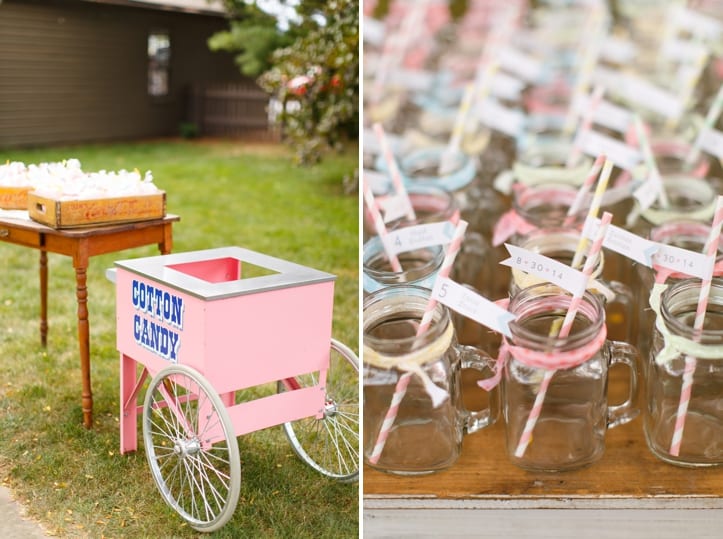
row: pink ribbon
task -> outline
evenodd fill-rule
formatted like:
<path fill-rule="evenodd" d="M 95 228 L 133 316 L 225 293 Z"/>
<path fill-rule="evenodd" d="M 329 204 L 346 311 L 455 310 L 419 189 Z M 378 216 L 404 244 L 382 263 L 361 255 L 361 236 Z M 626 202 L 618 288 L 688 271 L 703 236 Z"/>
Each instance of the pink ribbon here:
<path fill-rule="evenodd" d="M 504 336 L 495 365 L 495 373 L 492 377 L 477 382 L 480 387 L 489 391 L 498 385 L 509 360 L 512 357 L 529 367 L 548 370 L 558 370 L 572 368 L 583 364 L 595 355 L 603 345 L 607 337 L 607 326 L 603 323 L 600 331 L 588 342 L 582 346 L 566 352 L 557 350 L 547 351 L 532 350 L 528 348 L 511 344 Z M 494 302 L 505 308 L 509 303 L 508 298 Z"/>
<path fill-rule="evenodd" d="M 499 246 L 515 234 L 528 234 L 536 230 L 536 227 L 528 222 L 523 218 L 512 208 L 502 215 L 494 227 L 492 240 L 493 246 Z"/>
<path fill-rule="evenodd" d="M 653 268 L 656 273 L 655 278 L 655 282 L 659 284 L 665 283 L 668 278 L 683 279 L 691 277 L 690 275 L 680 272 L 676 272 L 668 268 L 654 264 Z M 719 277 L 723 276 L 723 260 L 722 260 L 715 263 L 713 270 L 713 277 Z"/>

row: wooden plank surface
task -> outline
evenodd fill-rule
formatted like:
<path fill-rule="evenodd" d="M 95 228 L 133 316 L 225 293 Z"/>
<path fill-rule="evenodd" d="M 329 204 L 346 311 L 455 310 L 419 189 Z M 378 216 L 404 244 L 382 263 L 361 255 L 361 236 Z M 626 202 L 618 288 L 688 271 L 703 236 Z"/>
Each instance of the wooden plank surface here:
<path fill-rule="evenodd" d="M 716 506 L 723 508 L 723 467 L 691 469 L 669 465 L 656 458 L 648 449 L 644 438 L 642 417 L 638 417 L 630 423 L 608 431 L 606 437 L 606 449 L 602 458 L 588 467 L 574 471 L 555 473 L 537 473 L 524 470 L 510 463 L 507 457 L 504 439 L 504 424 L 500 418 L 494 426 L 464 437 L 462 455 L 454 466 L 445 471 L 425 476 L 405 477 L 382 473 L 364 466 L 363 490 L 365 499 L 385 498 L 464 499 L 508 500 L 518 498 L 534 499 L 544 506 L 545 500 L 560 499 L 593 499 L 616 498 L 639 499 L 709 499 Z M 610 382 L 611 402 L 618 402 L 622 390 L 620 376 L 612 375 Z M 465 379 L 465 391 L 472 381 Z"/>

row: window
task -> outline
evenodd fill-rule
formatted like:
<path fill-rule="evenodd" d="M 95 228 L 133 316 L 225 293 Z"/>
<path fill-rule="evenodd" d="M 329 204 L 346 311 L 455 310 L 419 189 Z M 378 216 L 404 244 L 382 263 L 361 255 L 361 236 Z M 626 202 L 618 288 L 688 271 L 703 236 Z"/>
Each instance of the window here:
<path fill-rule="evenodd" d="M 170 37 L 168 32 L 163 30 L 154 30 L 149 33 L 148 40 L 148 94 L 155 97 L 160 97 L 167 96 L 169 92 L 169 78 L 170 56 L 171 52 L 170 45 Z"/>

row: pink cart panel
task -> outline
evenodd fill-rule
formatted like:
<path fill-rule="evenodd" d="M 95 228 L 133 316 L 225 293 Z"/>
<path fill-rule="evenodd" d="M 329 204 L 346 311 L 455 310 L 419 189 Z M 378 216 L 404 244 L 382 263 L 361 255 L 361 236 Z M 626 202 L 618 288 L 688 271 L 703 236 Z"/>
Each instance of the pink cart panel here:
<path fill-rule="evenodd" d="M 200 371 L 220 393 L 253 386 L 327 368 L 333 309 L 333 275 L 237 247 L 225 248 L 153 257 L 117 262 L 117 348 L 123 354 L 130 356 L 154 373 L 171 363 L 185 364 Z M 247 278 L 243 277 L 243 262 L 269 270 L 273 274 Z"/>

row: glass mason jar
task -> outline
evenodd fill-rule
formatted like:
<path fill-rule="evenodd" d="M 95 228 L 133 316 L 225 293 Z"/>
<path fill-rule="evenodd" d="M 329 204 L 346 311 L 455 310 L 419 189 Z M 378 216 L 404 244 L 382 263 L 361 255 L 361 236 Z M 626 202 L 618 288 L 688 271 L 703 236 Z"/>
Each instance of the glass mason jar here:
<path fill-rule="evenodd" d="M 530 186 L 517 182 L 512 190 L 513 197 L 511 209 L 504 213 L 495 223 L 492 238 L 495 262 L 498 264 L 509 256 L 503 242 L 519 246 L 530 235 L 541 229 L 560 228 L 565 224 L 567 213 L 577 194 L 577 190 L 570 185 L 549 183 Z M 496 274 L 493 293 L 489 296 L 497 298 L 506 296 L 510 287 L 510 274 L 505 272 Z M 577 229 L 581 229 L 585 214 L 582 210 L 573 217 L 571 226 Z"/>
<path fill-rule="evenodd" d="M 562 228 L 567 220 L 567 213 L 577 197 L 577 189 L 567 184 L 547 183 L 529 186 L 520 183 L 513 185 L 511 208 L 495 223 L 492 244 L 498 246 L 505 242 L 520 245 L 528 235 L 538 230 L 552 228 Z M 570 220 L 570 227 L 579 230 L 581 229 L 588 209 L 583 206 Z"/>
<path fill-rule="evenodd" d="M 710 162 L 705 153 L 701 152 L 697 159 L 690 165 L 686 163 L 686 158 L 691 148 L 690 144 L 677 138 L 665 138 L 651 141 L 651 148 L 657 164 L 660 173 L 663 178 L 670 176 L 679 176 L 684 174 L 699 178 L 705 178 L 708 174 L 710 167 Z"/>
<path fill-rule="evenodd" d="M 383 242 L 379 236 L 375 236 L 365 243 L 363 247 L 363 293 L 368 294 L 385 287 L 401 284 L 411 284 L 431 289 L 444 259 L 444 252 L 442 246 L 432 246 L 404 252 L 397 255 L 403 271 L 394 271 L 384 248 Z"/>
<path fill-rule="evenodd" d="M 569 186 L 577 191 L 584 182 L 593 167 L 593 160 L 585 154 L 580 154 L 575 162 L 568 166 L 566 162 L 573 150 L 572 141 L 573 133 L 565 133 L 560 126 L 554 126 L 549 130 L 543 124 L 536 132 L 528 133 L 528 139 L 521 142 L 522 148 L 518 153 L 518 157 L 511 171 L 497 178 L 495 185 L 500 191 L 509 193 L 515 183 L 530 186 L 549 184 L 561 184 Z M 614 215 L 613 223 L 621 226 L 632 205 L 628 189 L 618 183 L 624 176 L 621 170 L 614 166 L 609 183 L 610 187 L 607 191 L 603 200 L 602 208 Z"/>
<path fill-rule="evenodd" d="M 503 378 L 502 407 L 506 425 L 506 440 L 508 456 L 515 465 L 533 471 L 562 471 L 578 468 L 595 462 L 603 455 L 606 430 L 627 423 L 637 416 L 636 400 L 637 388 L 636 362 L 637 350 L 627 343 L 606 340 L 605 320 L 603 306 L 598 296 L 585 292 L 570 333 L 565 337 L 550 337 L 552 324 L 563 319 L 570 305 L 571 295 L 554 285 L 540 284 L 522 290 L 510 299 L 509 311 L 518 316 L 510 325 L 512 338 L 505 338 L 502 353 L 509 354 Z M 625 364 L 629 370 L 629 392 L 627 400 L 620 405 L 608 406 L 608 369 L 614 364 Z M 546 383 L 546 391 L 540 392 Z"/>
<path fill-rule="evenodd" d="M 486 379 L 492 372 L 492 360 L 477 349 L 458 345 L 448 309 L 439 303 L 434 309 L 432 323 L 425 333 L 417 335 L 419 324 L 429 302 L 430 290 L 404 285 L 381 290 L 365 298 L 363 310 L 364 382 L 364 461 L 379 471 L 408 475 L 427 474 L 453 466 L 460 455 L 463 435 L 477 431 L 494 423 L 498 415 L 499 399 L 497 392 L 489 393 L 487 407 L 478 411 L 467 411 L 462 404 L 461 370 L 469 368 L 481 371 Z"/>
<path fill-rule="evenodd" d="M 644 430 L 648 447 L 655 456 L 668 463 L 688 467 L 703 467 L 723 464 L 723 319 L 723 280 L 716 278 L 712 282 L 703 329 L 697 332 L 693 328 L 700 292 L 701 281 L 697 279 L 686 279 L 667 287 L 660 297 L 660 305 L 652 305 L 657 314 L 646 375 Z M 687 405 L 687 410 L 681 414 L 681 404 Z"/>
<path fill-rule="evenodd" d="M 519 152 L 512 169 L 516 181 L 528 186 L 549 183 L 567 184 L 576 187 L 582 185 L 593 164 L 592 159 L 583 155 L 573 167 L 565 167 L 566 162 L 571 150 L 570 135 L 557 134 L 547 134 L 543 132 L 533 136 Z"/>
<path fill-rule="evenodd" d="M 409 189 L 415 186 L 436 186 L 452 193 L 460 210 L 462 219 L 469 223 L 469 229 L 489 238 L 491 225 L 502 212 L 501 202 L 496 193 L 492 188 L 482 185 L 476 175 L 476 169 L 474 159 L 461 152 L 454 153 L 454 165 L 449 173 L 439 175 L 440 163 L 447 148 L 437 147 L 417 150 L 410 153 L 401 160 L 400 166 L 405 183 Z"/>
<path fill-rule="evenodd" d="M 638 313 L 632 289 L 623 283 L 605 279 L 604 274 L 607 261 L 606 253 L 601 250 L 591 275 L 591 280 L 588 289 L 599 296 L 604 305 L 607 330 L 613 339 L 636 344 L 638 322 L 637 317 Z M 519 246 L 531 252 L 538 253 L 570 266 L 580 240 L 580 232 L 563 229 L 547 229 L 535 232 L 528 236 Z M 511 273 L 510 294 L 514 295 L 522 289 L 545 282 L 545 280 L 512 267 Z M 585 262 L 586 254 L 579 265 L 581 270 Z"/>
<path fill-rule="evenodd" d="M 404 226 L 409 226 L 446 221 L 450 220 L 458 209 L 455 199 L 450 193 L 438 187 L 430 186 L 415 186 L 407 190 L 410 202 L 417 219 L 411 220 L 405 216 L 386 222 L 386 228 L 390 230 Z M 365 241 L 372 237 L 377 235 L 373 220 L 365 204 L 363 216 L 364 236 Z M 390 193 L 376 196 L 377 202 L 383 205 L 385 198 L 394 192 L 389 183 Z"/>
<path fill-rule="evenodd" d="M 663 178 L 663 184 L 669 203 L 668 208 L 661 206 L 659 201 L 654 202 L 651 207 L 641 212 L 639 218 L 631 227 L 631 231 L 642 237 L 649 237 L 652 228 L 669 222 L 684 220 L 691 220 L 709 224 L 712 220 L 715 209 L 717 194 L 713 186 L 707 180 L 688 176 L 669 176 Z"/>
<path fill-rule="evenodd" d="M 657 265 L 652 268 L 639 264 L 635 264 L 637 284 L 633 288 L 637 293 L 635 304 L 638 305 L 638 339 L 636 344 L 642 358 L 648 358 L 656 316 L 650 305 L 650 295 L 656 281 L 663 282 L 669 285 L 679 282 L 691 276 L 676 272 Z M 651 229 L 649 239 L 658 243 L 669 245 L 698 253 L 702 253 L 710 231 L 709 224 L 682 220 L 669 222 L 655 227 Z M 723 276 L 723 269 L 714 269 L 714 276 Z M 721 261 L 723 246 L 722 242 L 717 259 Z M 643 367 L 647 367 L 647 362 L 643 360 Z"/>

